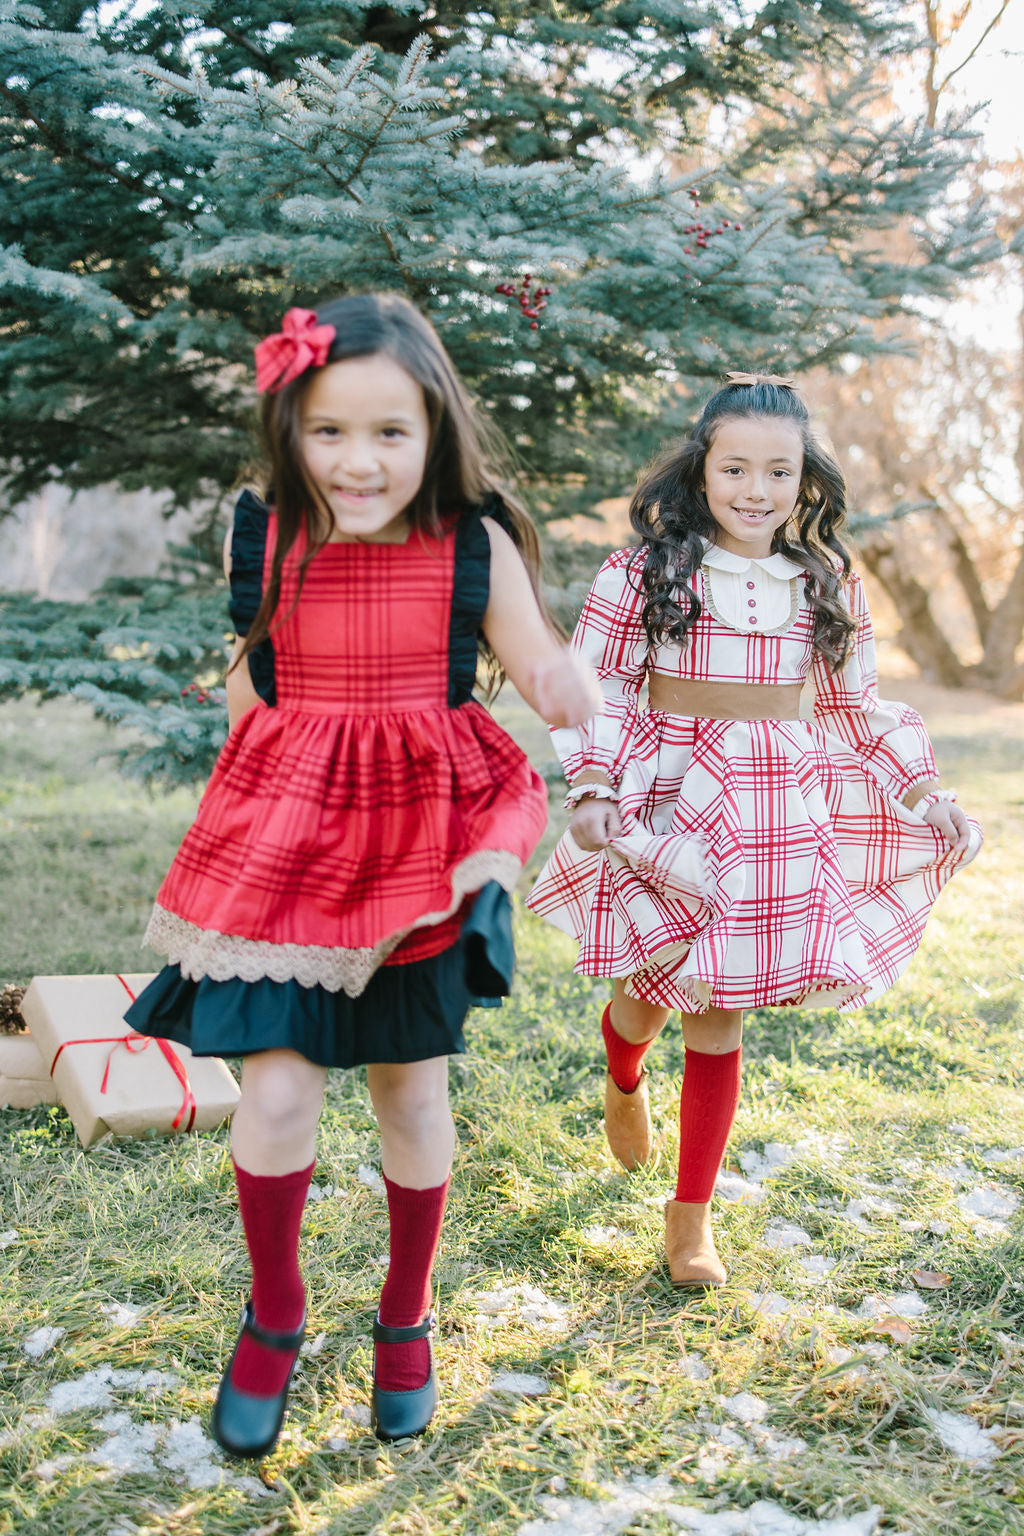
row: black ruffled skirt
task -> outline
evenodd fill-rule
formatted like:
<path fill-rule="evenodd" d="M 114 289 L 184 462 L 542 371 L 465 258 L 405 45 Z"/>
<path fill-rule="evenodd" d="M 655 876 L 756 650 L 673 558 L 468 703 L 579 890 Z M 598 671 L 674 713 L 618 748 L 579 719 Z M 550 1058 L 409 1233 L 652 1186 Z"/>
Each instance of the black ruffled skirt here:
<path fill-rule="evenodd" d="M 510 989 L 514 964 L 510 902 L 507 893 L 494 881 L 479 892 L 456 943 L 436 956 L 414 962 L 379 967 L 359 998 L 295 982 L 186 979 L 177 964 L 165 966 L 126 1011 L 125 1020 L 140 1034 L 165 1038 L 188 1047 L 196 1056 L 244 1056 L 272 1049 L 290 1048 L 320 1066 L 350 1067 L 372 1063 L 404 1063 L 465 1052 L 463 1025 L 470 1006 L 498 1006 Z"/>

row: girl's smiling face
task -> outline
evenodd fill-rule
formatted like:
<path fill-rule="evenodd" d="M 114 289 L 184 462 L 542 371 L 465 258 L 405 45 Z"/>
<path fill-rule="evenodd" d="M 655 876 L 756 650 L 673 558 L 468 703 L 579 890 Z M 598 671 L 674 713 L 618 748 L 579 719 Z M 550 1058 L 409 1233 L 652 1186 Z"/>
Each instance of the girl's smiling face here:
<path fill-rule="evenodd" d="M 301 411 L 301 447 L 306 473 L 333 518 L 335 540 L 364 538 L 400 542 L 410 527 L 404 513 L 422 485 L 430 441 L 430 427 L 423 390 L 406 370 L 384 353 L 334 362 L 318 370 L 304 396 Z"/>
<path fill-rule="evenodd" d="M 797 425 L 786 419 L 765 416 L 726 418 L 717 429 L 706 454 L 704 468 L 704 488 L 710 512 L 717 526 L 716 544 L 733 553 L 755 559 L 766 558 L 771 552 L 773 535 L 792 515 L 798 499 L 803 466 L 803 442 Z"/>

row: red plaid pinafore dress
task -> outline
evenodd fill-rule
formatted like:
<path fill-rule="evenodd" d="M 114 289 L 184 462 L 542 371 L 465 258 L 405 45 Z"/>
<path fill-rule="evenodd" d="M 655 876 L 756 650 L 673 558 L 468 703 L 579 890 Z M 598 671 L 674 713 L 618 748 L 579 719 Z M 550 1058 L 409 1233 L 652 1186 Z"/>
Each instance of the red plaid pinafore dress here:
<path fill-rule="evenodd" d="M 299 594 L 300 537 L 284 563 L 280 602 L 271 626 L 273 679 L 263 678 L 265 653 L 253 656 L 253 682 L 268 695 L 236 724 L 220 754 L 197 814 L 159 891 L 146 937 L 186 984 L 231 988 L 217 1000 L 223 1014 L 251 1007 L 238 988 L 288 988 L 287 1008 L 312 1006 L 302 990 L 332 998 L 350 1023 L 348 1000 L 371 998 L 371 1013 L 380 1008 L 380 986 L 400 987 L 405 1007 L 417 973 L 457 943 L 474 896 L 486 887 L 509 892 L 546 824 L 546 790 L 524 755 L 472 695 L 478 633 L 488 599 L 489 541 L 478 512 L 470 512 L 435 536 L 413 531 L 405 544 L 329 543 L 310 562 Z M 239 632 L 247 632 L 269 569 L 275 535 L 274 515 L 247 492 L 236 509 L 232 572 L 232 612 Z M 378 1056 L 365 1041 L 353 1059 L 403 1059 L 415 1045 Z M 226 1053 L 254 1048 L 253 1039 L 234 1044 L 227 1024 L 218 1049 Z M 159 1034 L 161 1018 L 138 1023 L 136 1027 Z M 175 978 L 172 1011 L 181 1011 L 181 990 Z M 197 1048 L 187 1030 L 175 1036 Z M 315 1056 L 332 1055 L 320 1040 Z"/>
<path fill-rule="evenodd" d="M 552 733 L 569 781 L 586 769 L 601 769 L 618 788 L 623 834 L 601 853 L 584 852 L 566 832 L 538 878 L 527 905 L 579 941 L 579 973 L 627 979 L 626 991 L 641 1000 L 690 1012 L 791 1004 L 857 1007 L 887 989 L 904 970 L 920 941 L 929 908 L 957 865 L 974 855 L 982 835 L 974 823 L 970 848 L 957 856 L 939 833 L 900 802 L 914 785 L 938 777 L 928 736 L 915 710 L 878 699 L 871 627 L 860 582 L 854 575 L 845 589 L 858 632 L 847 666 L 833 676 L 812 651 L 812 613 L 803 593 L 805 575 L 780 557 L 791 595 L 789 616 L 770 632 L 745 630 L 716 611 L 706 564 L 693 578 L 703 609 L 684 645 L 649 646 L 642 626 L 641 551 L 623 550 L 608 558 L 591 589 L 574 636 L 573 647 L 598 670 L 607 710 L 586 728 Z M 693 718 L 637 706 L 648 672 L 699 683 L 800 684 L 812 673 L 815 689 L 813 718 L 757 720 Z"/>

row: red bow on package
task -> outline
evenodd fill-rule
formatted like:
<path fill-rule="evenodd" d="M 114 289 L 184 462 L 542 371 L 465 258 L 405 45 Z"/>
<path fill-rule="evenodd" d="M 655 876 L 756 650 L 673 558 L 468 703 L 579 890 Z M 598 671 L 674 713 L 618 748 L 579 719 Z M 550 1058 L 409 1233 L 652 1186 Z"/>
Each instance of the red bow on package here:
<path fill-rule="evenodd" d="M 259 393 L 274 393 L 299 376 L 311 365 L 322 366 L 326 361 L 330 347 L 336 336 L 335 326 L 318 324 L 315 311 L 292 307 L 283 317 L 282 331 L 266 338 L 255 346 L 256 372 L 256 386 Z"/>
<path fill-rule="evenodd" d="M 107 1094 L 112 1054 L 122 1044 L 131 1055 L 156 1044 L 183 1089 L 182 1104 L 172 1124 L 172 1129 L 178 1130 L 188 1114 L 186 1131 L 191 1131 L 196 1117 L 197 1103 L 183 1064 L 169 1040 L 141 1035 L 134 1031 L 114 1037 L 91 1037 L 61 1042 L 49 1069 L 51 1078 L 61 1054 L 67 1046 L 111 1043 L 112 1049 L 108 1055 L 99 1093 Z M 134 1003 L 136 995 L 119 973 L 117 978 Z"/>

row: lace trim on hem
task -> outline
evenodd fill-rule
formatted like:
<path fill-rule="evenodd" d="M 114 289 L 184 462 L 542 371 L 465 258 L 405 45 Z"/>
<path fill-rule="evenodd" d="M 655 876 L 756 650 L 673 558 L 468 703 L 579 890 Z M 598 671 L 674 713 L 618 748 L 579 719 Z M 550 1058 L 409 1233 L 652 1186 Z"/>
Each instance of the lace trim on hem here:
<path fill-rule="evenodd" d="M 319 985 L 332 994 L 342 990 L 352 998 L 360 996 L 381 964 L 412 931 L 440 923 L 457 910 L 464 898 L 493 879 L 511 893 L 521 871 L 520 861 L 508 851 L 484 850 L 470 855 L 452 873 L 452 903 L 441 911 L 425 914 L 412 924 L 371 947 L 347 948 L 268 942 L 204 929 L 155 904 L 143 942 L 180 967 L 183 977 L 196 982 L 206 977 L 217 982 L 238 979 L 250 983 L 266 979 L 281 982 L 295 981 L 307 988 Z"/>

